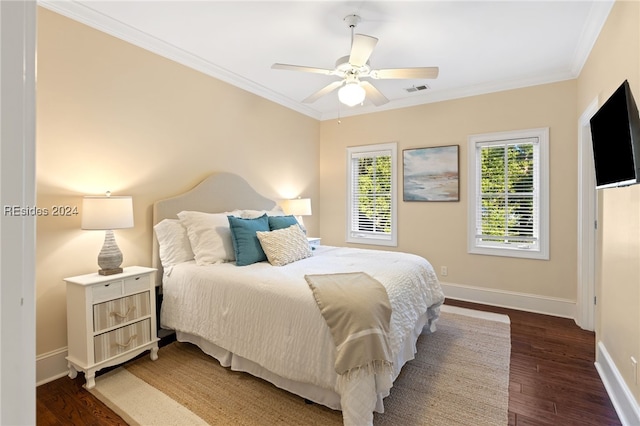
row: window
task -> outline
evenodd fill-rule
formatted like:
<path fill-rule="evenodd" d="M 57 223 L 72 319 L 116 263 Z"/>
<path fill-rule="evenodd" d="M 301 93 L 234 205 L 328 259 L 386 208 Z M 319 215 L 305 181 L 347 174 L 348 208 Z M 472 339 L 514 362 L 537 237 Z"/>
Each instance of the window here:
<path fill-rule="evenodd" d="M 549 219 L 548 208 L 548 128 L 469 136 L 469 160 L 468 165 L 469 193 L 468 253 L 543 259 L 549 259 L 548 240 Z"/>
<path fill-rule="evenodd" d="M 396 155 L 397 149 L 395 143 L 383 144 L 347 148 L 348 163 L 347 242 L 392 246 L 397 246 L 396 219 Z"/>

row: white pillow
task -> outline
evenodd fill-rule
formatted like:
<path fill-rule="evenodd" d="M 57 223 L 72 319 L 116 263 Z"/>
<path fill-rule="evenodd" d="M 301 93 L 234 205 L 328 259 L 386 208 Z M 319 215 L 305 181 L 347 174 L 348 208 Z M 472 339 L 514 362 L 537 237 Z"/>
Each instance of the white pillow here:
<path fill-rule="evenodd" d="M 183 211 L 177 214 L 181 223 L 186 228 L 191 247 L 194 253 L 196 264 L 201 266 L 204 265 L 235 261 L 235 256 L 228 219 L 227 216 L 237 212 L 211 213 L 207 213 L 192 211 Z"/>
<path fill-rule="evenodd" d="M 165 219 L 155 225 L 154 229 L 159 246 L 159 255 L 162 266 L 166 268 L 184 262 L 189 261 L 194 259 L 194 254 L 191 248 L 190 242 L 185 227 L 176 219 Z"/>
<path fill-rule="evenodd" d="M 304 258 L 310 257 L 312 253 L 309 243 L 305 235 L 299 226 L 296 224 L 289 227 L 267 232 L 257 231 L 256 234 L 265 253 L 269 262 L 275 266 L 282 266 Z"/>
<path fill-rule="evenodd" d="M 252 219 L 257 218 L 265 214 L 269 216 L 285 216 L 283 209 L 279 206 L 275 206 L 272 210 L 240 210 L 240 217 L 246 219 Z"/>

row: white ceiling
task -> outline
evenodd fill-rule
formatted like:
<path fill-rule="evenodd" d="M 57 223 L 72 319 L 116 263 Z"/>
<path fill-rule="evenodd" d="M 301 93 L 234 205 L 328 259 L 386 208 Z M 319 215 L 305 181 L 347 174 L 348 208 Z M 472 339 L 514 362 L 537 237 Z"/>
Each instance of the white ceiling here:
<path fill-rule="evenodd" d="M 39 0 L 40 5 L 307 115 L 321 120 L 396 108 L 569 79 L 577 77 L 611 9 L 612 0 L 584 1 L 308 1 L 77 1 Z M 440 67 L 439 77 L 434 80 L 375 80 L 371 81 L 391 102 L 377 108 L 367 101 L 363 105 L 350 108 L 339 104 L 336 91 L 311 104 L 299 102 L 337 78 L 332 76 L 271 69 L 271 65 L 276 62 L 332 69 L 337 59 L 349 53 L 351 33 L 342 18 L 355 13 L 363 18 L 355 32 L 375 36 L 379 41 L 370 58 L 372 68 Z M 429 90 L 409 93 L 404 89 L 427 83 Z"/>

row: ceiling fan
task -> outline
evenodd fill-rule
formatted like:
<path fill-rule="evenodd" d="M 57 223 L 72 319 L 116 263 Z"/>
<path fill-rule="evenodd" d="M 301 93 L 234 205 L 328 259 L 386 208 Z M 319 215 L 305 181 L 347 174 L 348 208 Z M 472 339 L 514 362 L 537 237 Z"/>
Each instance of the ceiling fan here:
<path fill-rule="evenodd" d="M 303 103 L 311 103 L 339 88 L 338 96 L 340 101 L 349 106 L 361 104 L 367 96 L 375 106 L 380 106 L 390 101 L 376 88 L 370 82 L 361 80 L 362 78 L 383 79 L 432 79 L 437 78 L 439 71 L 438 67 L 397 68 L 389 69 L 370 69 L 369 58 L 378 41 L 376 37 L 360 34 L 354 34 L 354 30 L 361 19 L 358 15 L 353 14 L 345 17 L 344 20 L 351 30 L 351 48 L 350 55 L 338 59 L 334 69 L 328 69 L 277 63 L 270 68 L 306 72 L 336 76 L 340 78 L 304 99 Z"/>

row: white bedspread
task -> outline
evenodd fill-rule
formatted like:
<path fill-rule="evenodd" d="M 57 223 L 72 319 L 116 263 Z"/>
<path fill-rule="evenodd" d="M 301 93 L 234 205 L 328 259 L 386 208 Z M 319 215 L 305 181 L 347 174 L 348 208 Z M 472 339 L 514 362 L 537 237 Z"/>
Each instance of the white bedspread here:
<path fill-rule="evenodd" d="M 311 291 L 304 278 L 304 274 L 318 274 L 365 271 L 385 286 L 392 309 L 390 329 L 390 346 L 394 358 L 407 346 L 407 339 L 414 338 L 416 323 L 429 311 L 429 324 L 436 319 L 444 297 L 433 268 L 424 258 L 404 253 L 321 246 L 316 249 L 313 256 L 284 266 L 276 267 L 265 262 L 239 267 L 232 263 L 204 266 L 197 266 L 192 262 L 181 264 L 164 273 L 161 321 L 163 327 L 199 336 L 235 354 L 250 360 L 286 379 L 315 385 L 342 394 L 342 405 L 343 413 L 350 410 L 345 406 L 354 396 L 345 397 L 344 384 L 340 384 L 334 368 L 336 351 L 329 329 L 315 302 Z M 369 384 L 374 388 L 367 392 L 357 391 L 367 399 L 373 393 L 374 402 L 365 404 L 375 408 L 375 396 L 387 396 L 389 389 L 380 389 L 380 384 Z M 402 366 L 395 365 L 394 380 Z M 415 352 L 415 340 L 412 344 Z"/>

